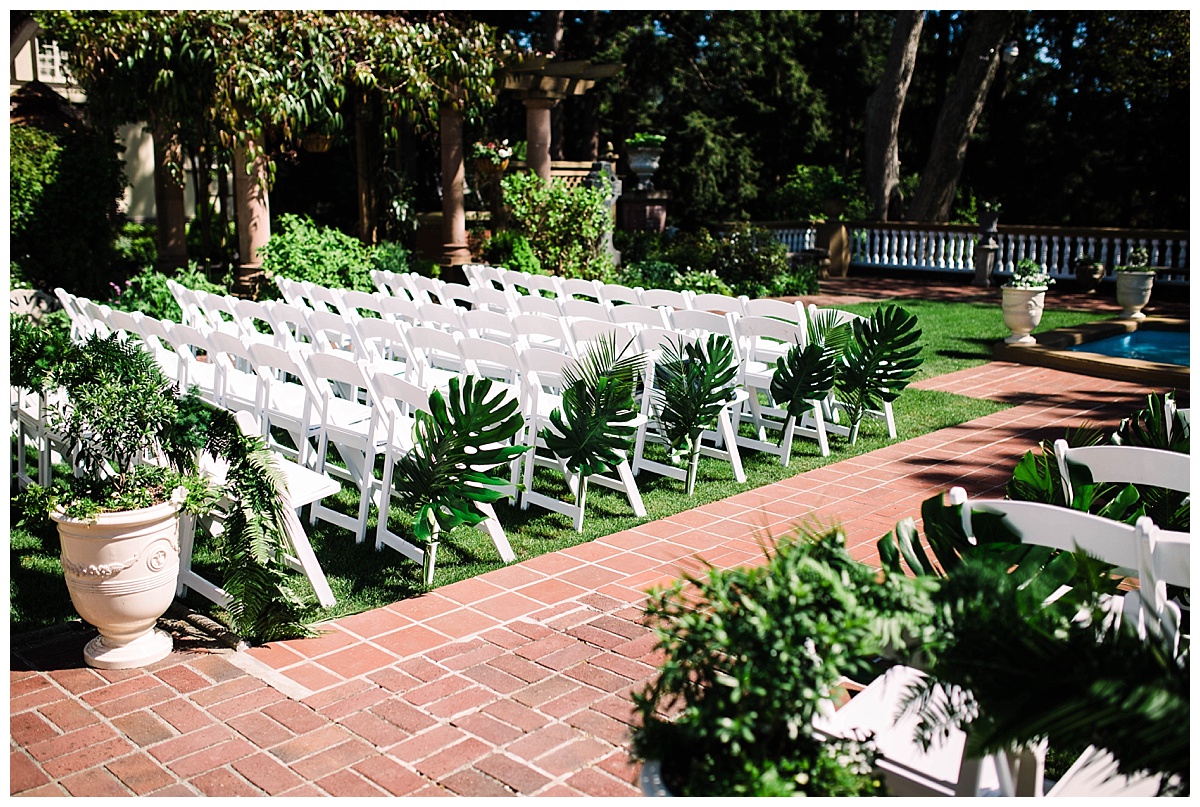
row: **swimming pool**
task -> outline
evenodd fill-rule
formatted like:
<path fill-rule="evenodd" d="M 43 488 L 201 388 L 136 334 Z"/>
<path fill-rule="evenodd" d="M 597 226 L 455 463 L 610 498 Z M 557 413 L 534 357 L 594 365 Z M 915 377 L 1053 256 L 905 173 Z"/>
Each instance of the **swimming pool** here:
<path fill-rule="evenodd" d="M 1102 355 L 1190 367 L 1190 341 L 1188 332 L 1140 329 L 1130 333 L 1113 336 L 1069 347 L 1070 351 L 1094 353 Z"/>

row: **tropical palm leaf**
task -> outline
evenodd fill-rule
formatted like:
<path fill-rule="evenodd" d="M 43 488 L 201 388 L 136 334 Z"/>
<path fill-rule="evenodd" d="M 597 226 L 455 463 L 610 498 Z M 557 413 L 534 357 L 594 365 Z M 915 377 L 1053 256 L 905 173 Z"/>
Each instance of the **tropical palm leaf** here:
<path fill-rule="evenodd" d="M 662 359 L 655 367 L 654 403 L 662 433 L 668 442 L 670 462 L 685 465 L 699 450 L 701 433 L 706 429 L 714 427 L 722 409 L 730 398 L 731 386 L 738 372 L 732 340 L 720 334 L 711 334 L 703 345 L 697 340 L 685 343 L 681 337 L 677 343 L 664 345 Z"/>
<path fill-rule="evenodd" d="M 822 310 L 809 318 L 806 344 L 792 347 L 786 355 L 778 359 L 770 387 L 771 396 L 779 404 L 785 407 L 789 416 L 798 419 L 814 404 L 827 396 L 836 382 L 841 357 L 848 343 L 851 332 L 849 324 L 841 321 L 836 310 Z"/>
<path fill-rule="evenodd" d="M 868 410 L 879 409 L 883 403 L 895 400 L 921 364 L 919 339 L 921 334 L 916 317 L 898 306 L 880 306 L 868 319 L 856 319 L 853 323 L 853 334 L 844 353 L 845 361 L 838 371 L 837 385 L 851 423 L 852 435 L 856 435 L 858 427 Z"/>
<path fill-rule="evenodd" d="M 505 494 L 497 488 L 508 483 L 507 479 L 493 476 L 490 472 L 527 450 L 529 446 L 509 444 L 510 440 L 520 431 L 523 421 L 516 399 L 501 390 L 490 397 L 492 380 L 467 376 L 465 380 L 450 379 L 448 400 L 436 389 L 430 393 L 429 412 L 416 412 L 413 447 L 396 462 L 395 487 L 401 501 L 417 511 L 413 526 L 416 536 L 423 541 L 431 541 L 435 530 L 448 531 L 461 524 L 473 526 L 487 518 L 477 504 L 494 502 Z"/>
<path fill-rule="evenodd" d="M 551 412 L 550 417 L 553 428 L 544 428 L 541 435 L 549 449 L 565 460 L 569 471 L 587 476 L 606 472 L 621 462 L 622 454 L 630 448 L 637 429 L 631 423 L 637 416 L 633 393 L 644 363 L 644 356 L 639 353 L 627 354 L 629 344 L 618 353 L 612 334 L 592 342 L 578 362 L 565 368 L 561 407 Z"/>

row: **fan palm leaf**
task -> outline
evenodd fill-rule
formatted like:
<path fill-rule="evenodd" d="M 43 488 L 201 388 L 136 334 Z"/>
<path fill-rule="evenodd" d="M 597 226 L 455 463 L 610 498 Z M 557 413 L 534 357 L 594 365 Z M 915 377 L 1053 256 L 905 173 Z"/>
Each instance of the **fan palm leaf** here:
<path fill-rule="evenodd" d="M 720 334 L 711 334 L 703 345 L 697 340 L 685 342 L 681 337 L 677 343 L 664 345 L 662 359 L 655 367 L 654 403 L 661 432 L 668 442 L 670 462 L 681 465 L 688 463 L 699 450 L 701 433 L 706 429 L 713 428 L 721 411 L 730 398 L 731 386 L 738 372 L 732 340 Z"/>
<path fill-rule="evenodd" d="M 851 423 L 851 442 L 856 438 L 859 425 L 867 411 L 880 408 L 884 402 L 894 401 L 921 365 L 919 341 L 921 334 L 916 317 L 898 306 L 879 306 L 870 317 L 853 321 L 853 334 L 844 353 L 845 361 L 838 370 L 837 385 Z"/>

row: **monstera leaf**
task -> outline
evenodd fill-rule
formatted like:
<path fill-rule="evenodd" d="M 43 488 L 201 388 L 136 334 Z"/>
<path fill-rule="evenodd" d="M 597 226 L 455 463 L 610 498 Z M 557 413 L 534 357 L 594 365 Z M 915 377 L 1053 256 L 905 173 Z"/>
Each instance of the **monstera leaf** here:
<path fill-rule="evenodd" d="M 584 477 L 609 471 L 622 461 L 622 453 L 630 448 L 637 429 L 631 423 L 637 416 L 633 393 L 645 359 L 642 354 L 626 355 L 627 346 L 618 353 L 613 336 L 609 335 L 591 343 L 577 364 L 565 368 L 561 407 L 551 412 L 550 419 L 554 429 L 544 428 L 541 435 L 550 450 L 565 460 L 569 470 Z"/>
<path fill-rule="evenodd" d="M 841 356 L 849 342 L 850 328 L 848 324 L 838 324 L 836 311 L 821 311 L 809 320 L 807 342 L 804 346 L 796 345 L 784 356 L 778 359 L 770 389 L 772 398 L 787 409 L 788 415 L 798 420 L 812 404 L 826 397 L 833 388 L 837 378 Z"/>
<path fill-rule="evenodd" d="M 494 502 L 505 494 L 496 488 L 508 484 L 508 479 L 495 476 L 490 472 L 527 450 L 529 446 L 509 444 L 510 439 L 519 432 L 523 423 L 517 400 L 501 390 L 490 397 L 492 380 L 467 376 L 464 381 L 453 377 L 449 383 L 448 401 L 436 388 L 430 393 L 428 413 L 418 411 L 415 416 L 414 445 L 396 464 L 396 487 L 400 500 L 417 511 L 413 527 L 418 540 L 432 541 L 435 530 L 448 531 L 461 524 L 475 526 L 486 517 L 477 504 Z"/>
<path fill-rule="evenodd" d="M 737 364 L 731 338 L 717 334 L 710 334 L 705 345 L 697 341 L 686 342 L 681 338 L 677 343 L 664 345 L 662 359 L 655 367 L 654 402 L 663 436 L 668 440 L 670 461 L 678 465 L 688 464 L 699 451 L 701 433 L 706 429 L 714 427 L 721 410 L 730 399 L 731 385 L 737 374 Z"/>
<path fill-rule="evenodd" d="M 837 386 L 851 423 L 851 443 L 855 441 L 859 425 L 868 410 L 880 408 L 883 403 L 895 400 L 921 364 L 919 339 L 921 334 L 916 317 L 899 306 L 880 306 L 868 319 L 856 319 L 853 323 L 853 335 L 846 348 L 844 364 L 839 368 Z"/>

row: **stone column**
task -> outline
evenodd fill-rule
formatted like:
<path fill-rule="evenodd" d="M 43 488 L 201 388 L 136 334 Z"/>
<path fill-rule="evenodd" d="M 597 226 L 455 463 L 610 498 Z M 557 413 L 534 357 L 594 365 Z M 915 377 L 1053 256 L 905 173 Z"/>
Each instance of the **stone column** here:
<path fill-rule="evenodd" d="M 160 126 L 153 126 L 155 210 L 158 254 L 158 267 L 164 269 L 175 269 L 187 265 L 186 234 L 186 222 L 184 184 L 169 170 L 168 163 L 173 161 L 182 176 L 182 152 L 178 139 L 168 133 Z"/>
<path fill-rule="evenodd" d="M 257 250 L 266 244 L 270 236 L 266 154 L 261 154 L 250 164 L 247 145 L 237 144 L 234 151 L 234 196 L 239 246 L 240 263 L 235 272 L 234 292 L 242 295 L 255 296 L 262 274 L 262 260 Z"/>
<path fill-rule="evenodd" d="M 539 97 L 521 99 L 526 108 L 527 132 L 527 153 L 526 160 L 528 167 L 545 181 L 549 181 L 551 177 L 551 162 L 550 147 L 552 130 L 551 123 L 551 109 L 558 103 L 558 99 Z"/>
<path fill-rule="evenodd" d="M 448 267 L 470 262 L 465 221 L 464 178 L 463 113 L 451 104 L 443 104 L 439 112 L 441 151 L 442 184 L 443 240 L 441 265 Z"/>

